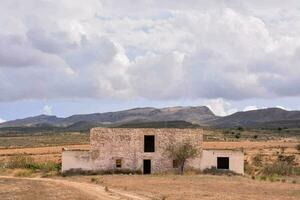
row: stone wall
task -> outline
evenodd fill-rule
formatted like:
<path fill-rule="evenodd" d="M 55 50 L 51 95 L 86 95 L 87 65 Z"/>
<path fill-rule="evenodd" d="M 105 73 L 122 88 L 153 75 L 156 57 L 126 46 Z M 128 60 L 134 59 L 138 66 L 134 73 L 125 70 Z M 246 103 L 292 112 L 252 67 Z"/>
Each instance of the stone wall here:
<path fill-rule="evenodd" d="M 202 150 L 203 137 L 203 133 L 202 129 L 171 129 L 167 128 L 163 129 L 158 129 L 144 128 L 138 129 L 116 128 L 95 128 L 91 130 L 90 139 L 90 151 L 62 151 L 62 172 L 72 169 L 109 171 L 118 170 L 143 171 L 143 159 L 151 159 L 151 172 L 156 173 L 173 170 L 173 161 L 166 152 L 166 148 L 170 145 L 175 145 L 184 141 L 189 141 L 198 151 L 197 157 L 193 159 L 189 159 L 185 166 L 186 168 L 190 168 L 198 170 L 202 170 L 213 167 L 217 167 L 217 157 L 229 157 L 229 169 L 237 173 L 244 174 L 244 154 L 242 151 L 234 150 Z M 155 135 L 155 152 L 144 152 L 144 135 Z M 116 159 L 121 159 L 123 167 L 116 169 Z"/>
<path fill-rule="evenodd" d="M 91 170 L 92 170 L 92 165 L 90 157 L 90 153 L 89 151 L 75 150 L 63 150 L 62 153 L 62 172 L 67 171 L 71 169 Z"/>
<path fill-rule="evenodd" d="M 115 163 L 116 159 L 122 159 L 122 169 L 127 169 L 137 171 L 137 170 L 142 171 L 143 167 L 143 159 L 151 159 L 151 169 L 152 173 L 156 173 L 174 169 L 172 165 L 173 160 L 169 158 L 166 152 L 166 148 L 170 145 L 182 142 L 188 140 L 197 148 L 199 153 L 197 157 L 188 161 L 185 167 L 189 168 L 200 169 L 200 165 L 202 148 L 202 129 L 168 129 L 170 128 L 162 129 L 137 129 L 115 128 L 95 128 L 91 130 L 90 138 L 91 144 L 91 158 L 93 165 L 93 169 L 98 170 L 112 170 L 116 169 Z M 144 135 L 155 135 L 155 152 L 148 153 L 144 152 Z"/>

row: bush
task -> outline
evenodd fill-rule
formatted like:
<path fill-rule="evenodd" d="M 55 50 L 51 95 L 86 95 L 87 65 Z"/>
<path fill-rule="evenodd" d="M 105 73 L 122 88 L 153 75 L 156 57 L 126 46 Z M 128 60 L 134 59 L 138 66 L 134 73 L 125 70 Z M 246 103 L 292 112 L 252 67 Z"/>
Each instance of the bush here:
<path fill-rule="evenodd" d="M 294 175 L 299 175 L 299 171 L 298 167 L 295 167 L 291 165 L 286 162 L 280 161 L 278 161 L 270 165 L 265 166 L 262 172 L 263 172 L 263 174 L 272 176 L 273 175 L 279 175 L 283 176 Z"/>
<path fill-rule="evenodd" d="M 300 153 L 300 142 L 296 147 L 296 148 Z"/>
<path fill-rule="evenodd" d="M 35 162 L 33 158 L 29 156 L 22 155 L 18 155 L 10 158 L 7 165 L 9 169 L 10 168 L 15 169 L 17 168 L 22 169 L 29 169 L 35 171 L 40 170 L 43 172 L 55 171 L 59 171 L 61 169 L 61 165 L 57 163 L 50 161 L 43 163 L 39 163 Z"/>
<path fill-rule="evenodd" d="M 236 129 L 240 131 L 244 131 L 244 128 L 240 126 Z"/>
<path fill-rule="evenodd" d="M 82 175 L 99 175 L 116 174 L 141 174 L 143 173 L 139 170 L 121 169 L 102 170 L 84 170 L 80 168 L 76 169 L 72 169 L 62 172 L 61 174 L 64 178 L 65 176 Z"/>
<path fill-rule="evenodd" d="M 21 169 L 17 171 L 16 171 L 14 175 L 14 176 L 19 177 L 32 177 L 33 173 L 33 171 L 31 170 L 25 169 Z"/>
<path fill-rule="evenodd" d="M 258 167 L 262 166 L 262 156 L 263 158 L 262 154 L 256 154 L 252 159 L 253 166 L 254 165 Z"/>
<path fill-rule="evenodd" d="M 235 136 L 236 139 L 238 139 L 242 136 L 241 135 L 240 133 L 236 133 Z"/>
<path fill-rule="evenodd" d="M 295 159 L 295 155 L 287 156 L 288 155 L 279 154 L 276 161 L 272 164 L 267 165 L 263 168 L 262 173 L 266 175 L 279 175 L 283 176 L 296 175 L 300 175 L 300 167 L 298 167 L 296 162 Z"/>
<path fill-rule="evenodd" d="M 226 175 L 230 176 L 234 175 L 238 175 L 238 174 L 230 170 L 217 169 L 216 167 L 212 167 L 210 168 L 205 169 L 202 171 L 204 174 L 219 175 Z"/>
<path fill-rule="evenodd" d="M 8 167 L 13 169 L 16 168 L 26 168 L 32 165 L 34 162 L 32 157 L 23 155 L 17 155 L 12 157 L 11 157 L 8 162 Z"/>

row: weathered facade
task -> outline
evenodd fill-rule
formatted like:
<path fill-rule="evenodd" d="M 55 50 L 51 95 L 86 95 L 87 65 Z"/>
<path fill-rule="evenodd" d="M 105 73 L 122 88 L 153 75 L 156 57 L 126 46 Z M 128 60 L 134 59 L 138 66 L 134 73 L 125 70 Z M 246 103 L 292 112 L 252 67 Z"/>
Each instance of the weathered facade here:
<path fill-rule="evenodd" d="M 202 129 L 172 129 L 167 128 L 163 129 L 141 128 L 137 129 L 117 128 L 95 128 L 91 130 L 90 139 L 90 143 L 91 147 L 89 152 L 79 151 L 63 151 L 62 156 L 62 171 L 66 171 L 70 169 L 97 170 L 122 170 L 139 171 L 145 174 L 150 173 L 157 173 L 174 170 L 176 166 L 174 159 L 170 158 L 166 150 L 169 145 L 175 145 L 187 141 L 197 148 L 198 153 L 196 157 L 188 160 L 185 167 L 192 169 L 201 170 L 219 165 L 225 169 L 227 160 L 218 158 L 218 153 L 223 157 L 228 157 L 228 169 L 233 170 L 239 173 L 243 174 L 243 164 L 239 163 L 243 161 L 243 153 L 237 154 L 232 153 L 233 151 L 227 150 L 222 153 L 211 150 L 202 150 L 203 138 L 203 133 Z M 235 161 L 230 163 L 230 160 Z"/>

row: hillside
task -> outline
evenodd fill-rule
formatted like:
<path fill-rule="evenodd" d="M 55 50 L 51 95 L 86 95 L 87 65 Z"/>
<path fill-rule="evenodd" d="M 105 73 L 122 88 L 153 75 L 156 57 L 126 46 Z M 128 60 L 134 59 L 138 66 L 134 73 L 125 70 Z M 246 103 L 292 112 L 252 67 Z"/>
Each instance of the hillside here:
<path fill-rule="evenodd" d="M 215 127 L 234 127 L 238 126 L 251 127 L 277 127 L 281 126 L 294 127 L 298 127 L 300 126 L 299 121 L 300 123 L 300 111 L 288 111 L 278 108 L 266 108 L 268 109 L 252 110 L 253 111 L 238 112 L 231 115 L 216 119 L 217 120 L 211 121 L 212 122 L 208 125 Z"/>
<path fill-rule="evenodd" d="M 217 119 L 218 117 L 214 115 L 212 111 L 208 108 L 204 106 L 198 107 L 171 107 L 159 109 L 155 108 L 138 108 L 127 110 L 115 112 L 99 113 L 78 115 L 74 115 L 69 117 L 63 118 L 59 118 L 55 116 L 51 116 L 43 115 L 10 121 L 0 124 L 0 127 L 29 127 L 38 126 L 41 124 L 46 124 L 49 126 L 62 127 L 77 126 L 86 126 L 86 124 L 91 124 L 95 125 L 100 124 L 106 125 L 115 124 L 122 124 L 138 120 L 142 122 L 174 121 L 184 121 L 201 125 L 206 125 L 209 121 Z"/>
<path fill-rule="evenodd" d="M 289 111 L 278 108 L 271 108 L 242 112 L 238 112 L 228 116 L 222 117 L 216 116 L 207 106 L 200 106 L 198 107 L 171 107 L 158 109 L 149 107 L 143 108 L 138 108 L 115 112 L 114 112 L 74 115 L 66 118 L 61 118 L 54 116 L 41 115 L 32 117 L 5 122 L 0 125 L 1 130 L 12 130 L 16 129 L 19 133 L 23 130 L 30 130 L 37 132 L 41 130 L 64 131 L 88 131 L 90 128 L 98 126 L 115 127 L 164 127 L 167 121 L 171 127 L 191 127 L 195 125 L 212 127 L 217 128 L 227 128 L 240 126 L 252 128 L 275 128 L 279 127 L 300 128 L 300 111 Z"/>

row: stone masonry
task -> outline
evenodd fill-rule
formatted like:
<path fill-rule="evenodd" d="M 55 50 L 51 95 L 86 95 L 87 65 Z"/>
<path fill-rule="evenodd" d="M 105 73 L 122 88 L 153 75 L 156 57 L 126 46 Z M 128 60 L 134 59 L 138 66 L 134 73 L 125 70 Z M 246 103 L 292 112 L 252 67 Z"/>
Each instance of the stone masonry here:
<path fill-rule="evenodd" d="M 112 170 L 116 169 L 116 159 L 122 160 L 122 169 L 127 169 L 137 171 L 143 171 L 143 160 L 147 159 L 151 160 L 151 173 L 161 172 L 171 170 L 173 169 L 173 160 L 167 155 L 166 148 L 170 145 L 187 141 L 191 142 L 191 144 L 197 148 L 199 153 L 197 157 L 189 160 L 186 164 L 186 168 L 200 169 L 200 164 L 202 148 L 202 129 L 171 129 L 167 128 L 163 129 L 158 129 L 144 128 L 138 129 L 116 128 L 95 128 L 91 130 L 90 140 L 91 142 L 91 158 L 93 165 L 93 169 L 102 170 Z M 155 152 L 144 152 L 144 135 L 151 135 L 155 137 Z"/>

